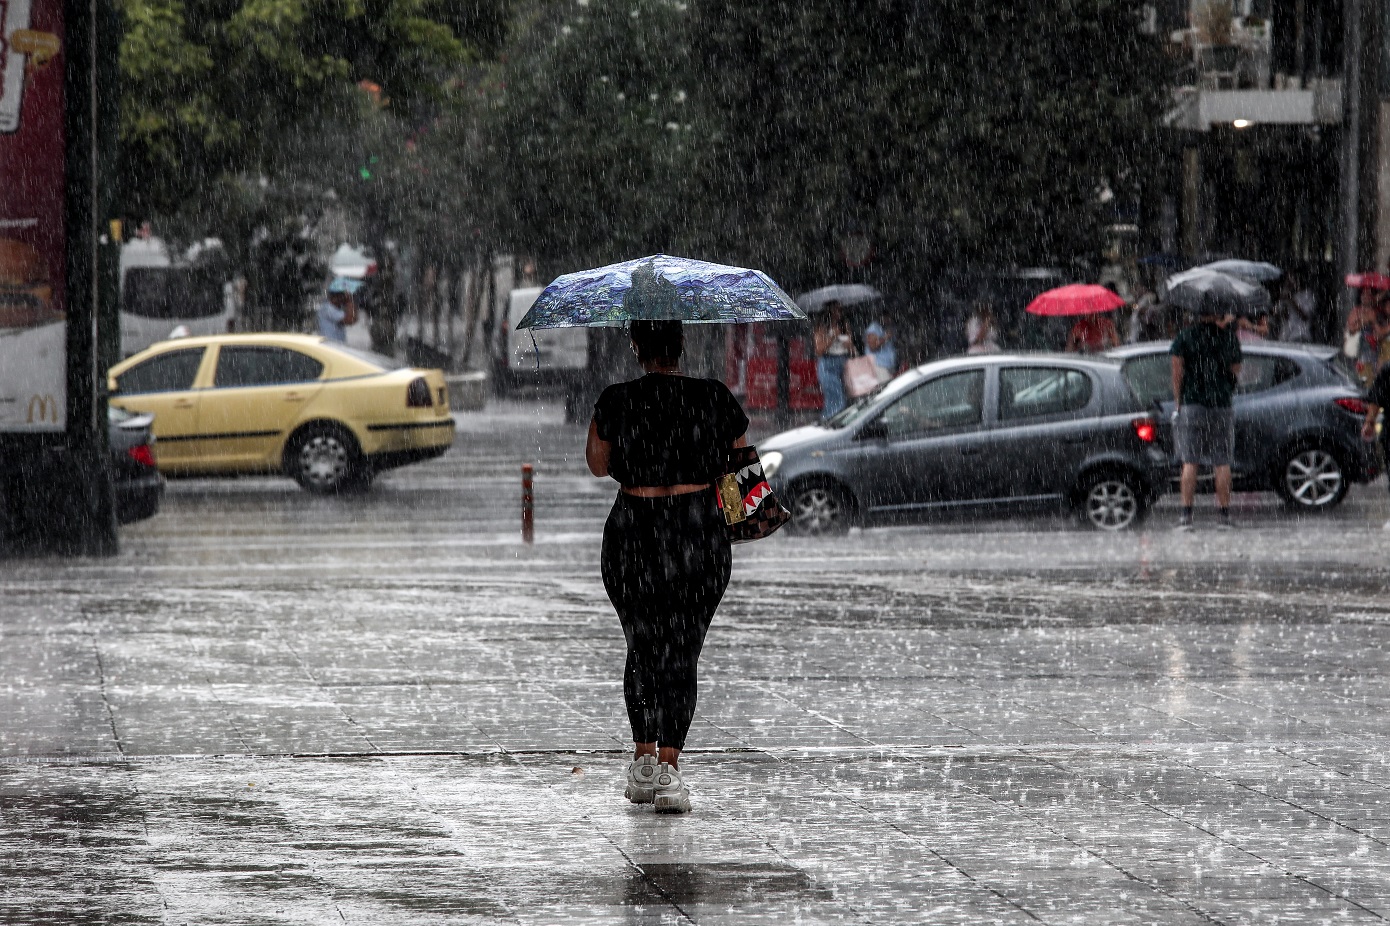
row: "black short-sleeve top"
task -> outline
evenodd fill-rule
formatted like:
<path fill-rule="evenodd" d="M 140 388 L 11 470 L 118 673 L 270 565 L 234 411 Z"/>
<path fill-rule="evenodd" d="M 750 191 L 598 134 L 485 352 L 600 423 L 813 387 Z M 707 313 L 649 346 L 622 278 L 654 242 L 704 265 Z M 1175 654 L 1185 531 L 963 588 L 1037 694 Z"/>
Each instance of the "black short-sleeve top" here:
<path fill-rule="evenodd" d="M 611 443 L 609 474 L 623 486 L 661 486 L 709 483 L 724 472 L 729 447 L 747 431 L 749 420 L 727 386 L 716 380 L 650 372 L 637 380 L 611 385 L 600 395 L 593 412 L 598 437 Z"/>
<path fill-rule="evenodd" d="M 1390 408 L 1390 363 L 1381 368 L 1368 389 L 1367 398 L 1369 402 L 1382 408 Z"/>

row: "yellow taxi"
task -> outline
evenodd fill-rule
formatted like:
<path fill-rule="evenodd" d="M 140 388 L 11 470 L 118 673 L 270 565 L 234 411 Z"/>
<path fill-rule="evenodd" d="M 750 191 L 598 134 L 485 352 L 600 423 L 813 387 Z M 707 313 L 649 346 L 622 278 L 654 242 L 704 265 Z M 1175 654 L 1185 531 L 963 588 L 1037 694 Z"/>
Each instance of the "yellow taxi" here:
<path fill-rule="evenodd" d="M 310 491 L 328 493 L 368 486 L 375 472 L 445 454 L 455 434 L 442 371 L 406 368 L 391 359 L 314 336 L 290 334 L 230 334 L 176 339 L 158 343 L 112 367 L 109 374 L 110 403 L 129 411 L 153 413 L 156 463 L 165 475 L 200 475 L 284 472 Z"/>

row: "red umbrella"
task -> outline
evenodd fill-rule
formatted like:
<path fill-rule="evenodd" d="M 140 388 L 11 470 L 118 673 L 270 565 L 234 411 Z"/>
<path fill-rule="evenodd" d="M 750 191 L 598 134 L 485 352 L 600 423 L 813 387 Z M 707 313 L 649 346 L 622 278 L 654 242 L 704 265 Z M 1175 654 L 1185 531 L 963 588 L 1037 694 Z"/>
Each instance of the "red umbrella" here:
<path fill-rule="evenodd" d="M 1366 288 L 1381 290 L 1390 290 L 1390 277 L 1374 271 L 1360 273 L 1354 273 L 1346 275 L 1345 282 L 1348 287 L 1361 289 Z"/>
<path fill-rule="evenodd" d="M 1113 311 L 1124 305 L 1124 300 L 1114 292 L 1106 287 L 1090 284 L 1071 284 L 1044 292 L 1035 298 L 1026 308 L 1027 313 L 1043 316 L 1074 316 Z"/>

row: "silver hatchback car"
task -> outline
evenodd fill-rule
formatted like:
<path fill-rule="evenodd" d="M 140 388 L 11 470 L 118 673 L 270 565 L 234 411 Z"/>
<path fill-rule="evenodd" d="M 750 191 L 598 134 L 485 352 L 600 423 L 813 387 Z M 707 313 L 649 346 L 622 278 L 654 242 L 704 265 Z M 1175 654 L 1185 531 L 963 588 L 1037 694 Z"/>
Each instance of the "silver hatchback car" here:
<path fill-rule="evenodd" d="M 792 512 L 792 529 L 805 534 L 839 533 L 851 525 L 949 515 L 980 515 L 1072 510 L 1094 529 L 1120 530 L 1138 523 L 1167 482 L 1168 455 L 1157 442 L 1157 422 L 1131 390 L 1117 361 L 1068 355 L 975 355 L 930 363 L 907 372 L 823 422 L 780 434 L 759 444 L 765 472 Z"/>

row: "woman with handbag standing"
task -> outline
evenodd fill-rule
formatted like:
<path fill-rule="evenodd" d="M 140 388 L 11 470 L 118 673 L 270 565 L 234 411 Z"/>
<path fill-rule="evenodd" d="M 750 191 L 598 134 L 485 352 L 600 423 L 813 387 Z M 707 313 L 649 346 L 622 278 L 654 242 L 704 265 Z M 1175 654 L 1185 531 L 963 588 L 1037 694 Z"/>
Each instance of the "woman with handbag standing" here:
<path fill-rule="evenodd" d="M 841 303 L 831 300 L 813 330 L 813 345 L 815 353 L 818 383 L 823 398 L 822 417 L 828 419 L 847 405 L 846 389 L 844 378 L 846 365 L 855 352 L 849 328 L 844 318 Z"/>
<path fill-rule="evenodd" d="M 1377 305 L 1377 292 L 1370 287 L 1361 287 L 1358 300 L 1349 314 L 1345 325 L 1343 354 L 1355 362 L 1356 372 L 1365 384 L 1369 384 L 1375 377 L 1378 365 L 1380 340 L 1390 331 Z"/>
<path fill-rule="evenodd" d="M 658 812 L 681 813 L 690 811 L 689 794 L 677 765 L 695 710 L 697 663 L 706 633 L 731 573 L 730 539 L 712 484 L 724 472 L 731 448 L 746 446 L 748 419 L 734 397 L 720 381 L 684 376 L 679 367 L 684 335 L 679 321 L 633 321 L 630 327 L 632 349 L 646 374 L 637 380 L 608 386 L 596 403 L 586 445 L 586 459 L 593 476 L 614 478 L 622 485 L 604 530 L 601 560 L 603 581 L 623 628 L 628 648 L 624 679 L 624 694 L 636 751 L 627 773 L 625 796 L 634 803 L 653 803 Z"/>

